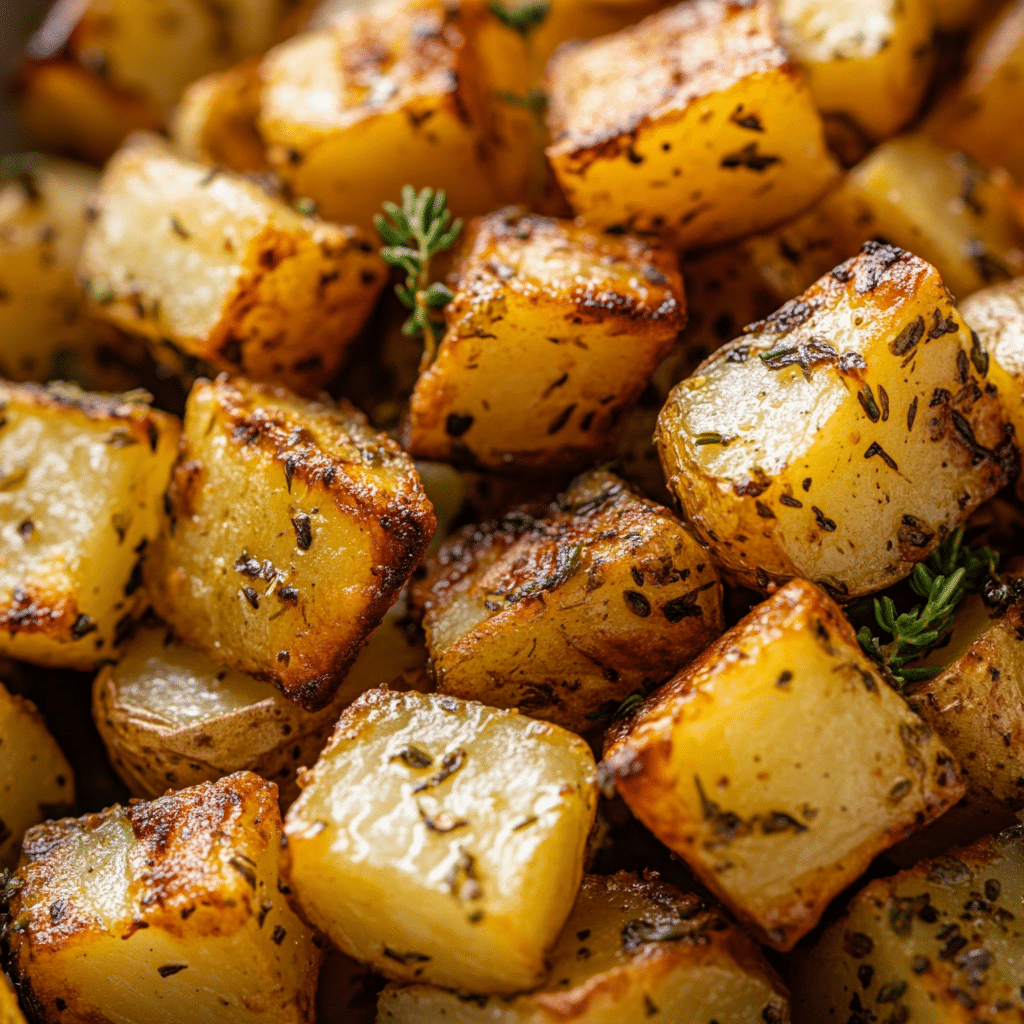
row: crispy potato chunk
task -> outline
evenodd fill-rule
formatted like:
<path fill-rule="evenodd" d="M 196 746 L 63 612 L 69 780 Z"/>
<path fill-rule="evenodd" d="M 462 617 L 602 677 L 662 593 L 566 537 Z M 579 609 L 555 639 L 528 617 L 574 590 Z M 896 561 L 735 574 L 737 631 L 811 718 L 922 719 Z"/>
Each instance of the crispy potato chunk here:
<path fill-rule="evenodd" d="M 301 216 L 247 180 L 177 157 L 164 142 L 146 135 L 124 149 L 108 166 L 97 199 L 98 214 L 86 238 L 78 273 L 95 312 L 121 328 L 174 347 L 215 367 L 288 386 L 302 393 L 315 394 L 342 362 L 348 345 L 368 317 L 388 275 L 369 238 L 356 229 Z"/>
<path fill-rule="evenodd" d="M 385 1024 L 548 1024 L 553 1020 L 583 1019 L 589 1024 L 640 1024 L 655 1016 L 667 1021 L 698 1022 L 714 1019 L 725 1024 L 756 1020 L 789 1024 L 789 1005 L 785 988 L 748 937 L 695 895 L 683 894 L 667 883 L 622 872 L 612 876 L 585 876 L 572 913 L 551 956 L 551 985 L 511 1000 L 499 997 L 469 999 L 431 986 L 390 984 L 380 995 L 378 1021 Z"/>
<path fill-rule="evenodd" d="M 1024 1017 L 1024 994 L 1021 987 L 1024 946 L 1018 921 L 1024 899 L 1024 826 L 1019 825 L 995 837 L 984 838 L 972 846 L 921 864 L 890 878 L 874 880 L 852 900 L 847 915 L 829 927 L 818 944 L 798 961 L 792 975 L 794 1020 L 799 1024 L 847 1019 L 848 1010 L 854 1009 L 856 1019 L 951 1022 L 990 1020 L 1013 1022 Z"/>
<path fill-rule="evenodd" d="M 548 66 L 550 147 L 546 150 L 559 182 L 574 211 L 595 226 L 666 234 L 680 249 L 716 243 L 761 230 L 799 213 L 821 196 L 833 180 L 836 168 L 825 147 L 822 125 L 804 80 L 781 45 L 770 2 L 761 0 L 741 5 L 722 0 L 697 0 L 671 8 L 619 33 L 589 43 L 565 45 Z"/>
<path fill-rule="evenodd" d="M 861 874 L 875 855 L 949 808 L 966 790 L 946 747 L 881 678 L 859 647 L 853 630 L 831 598 L 810 583 L 796 579 L 763 603 L 609 733 L 603 769 L 637 817 L 671 849 L 684 858 L 700 879 L 768 944 L 784 951 L 814 927 L 830 900 Z"/>
<path fill-rule="evenodd" d="M 929 0 L 870 0 L 852 4 L 837 0 L 783 0 L 777 5 L 783 41 L 805 73 L 814 102 L 824 114 L 849 120 L 870 139 L 879 140 L 895 134 L 914 117 L 928 87 L 932 60 L 933 17 Z"/>
<path fill-rule="evenodd" d="M 22 836 L 29 827 L 49 818 L 58 817 L 70 811 L 75 797 L 74 774 L 60 748 L 49 732 L 41 715 L 31 702 L 11 693 L 0 683 L 0 867 L 12 868 L 17 862 L 21 849 Z"/>
<path fill-rule="evenodd" d="M 391 692 L 384 688 L 363 694 L 341 717 L 333 737 L 287 815 L 283 871 L 301 911 L 342 950 L 396 980 L 418 980 L 479 993 L 512 993 L 541 984 L 546 975 L 545 958 L 570 912 L 582 875 L 586 838 L 594 819 L 597 798 L 593 757 L 585 741 L 556 726 L 445 695 Z"/>
<path fill-rule="evenodd" d="M 456 296 L 446 309 L 448 330 L 434 363 L 419 377 L 411 402 L 406 446 L 417 456 L 461 461 L 503 471 L 551 467 L 580 469 L 608 448 L 622 411 L 637 398 L 685 323 L 684 289 L 674 253 L 631 237 L 604 236 L 574 224 L 509 209 L 475 221 L 452 281 Z"/>
<path fill-rule="evenodd" d="M 33 663 L 86 670 L 107 659 L 148 600 L 141 585 L 140 555 L 159 529 L 161 499 L 175 456 L 181 427 L 175 417 L 152 409 L 135 395 L 109 396 L 85 393 L 70 385 L 13 385 L 0 381 L 0 532 L 3 554 L 0 564 L 0 653 Z"/>
<path fill-rule="evenodd" d="M 53 379 L 72 380 L 87 388 L 110 391 L 127 390 L 137 382 L 129 367 L 138 360 L 131 340 L 87 311 L 86 301 L 75 280 L 75 270 L 86 231 L 90 199 L 98 183 L 100 174 L 90 168 L 63 161 L 28 156 L 6 158 L 18 176 L 5 184 L 0 180 L 0 329 L 0 375 L 12 380 L 44 382 Z"/>
<path fill-rule="evenodd" d="M 116 805 L 100 813 L 39 825 L 27 834 L 18 876 L 23 885 L 11 901 L 11 913 L 19 927 L 11 935 L 11 970 L 23 994 L 30 993 L 39 1022 L 144 1021 L 156 1024 L 179 1024 L 185 1006 L 192 1022 L 244 1022 L 259 1016 L 281 1022 L 309 1022 L 321 955 L 314 935 L 289 908 L 281 892 L 278 865 L 282 833 L 275 786 L 246 772 L 126 808 Z"/>
<path fill-rule="evenodd" d="M 214 383 L 198 381 L 188 400 L 182 448 L 165 502 L 168 514 L 146 569 L 155 609 L 184 641 L 215 660 L 274 683 L 290 699 L 309 711 L 321 710 L 332 699 L 367 638 L 393 604 L 430 543 L 436 520 L 408 457 L 390 440 L 373 432 L 354 408 L 309 402 L 277 389 L 223 376 Z"/>
<path fill-rule="evenodd" d="M 1019 460 L 996 388 L 986 381 L 987 358 L 961 318 L 936 270 L 913 255 L 882 243 L 866 243 L 862 252 L 717 353 L 674 390 L 659 419 L 658 442 L 669 488 L 727 576 L 759 590 L 794 577 L 810 578 L 845 599 L 876 591 L 907 575 L 962 519 L 1016 475 Z"/>
<path fill-rule="evenodd" d="M 415 600 L 425 611 L 423 623 L 438 691 L 500 707 L 513 707 L 580 732 L 596 727 L 632 692 L 649 692 L 716 638 L 724 628 L 720 581 L 704 550 L 668 510 L 640 496 L 612 474 L 596 470 L 577 479 L 539 522 L 525 512 L 511 513 L 502 521 L 464 529 L 450 539 L 428 565 L 428 576 L 414 586 Z"/>
<path fill-rule="evenodd" d="M 115 769 L 136 796 L 159 797 L 168 787 L 183 788 L 246 769 L 277 783 L 284 807 L 299 794 L 295 775 L 300 765 L 315 763 L 342 710 L 366 689 L 380 685 L 425 687 L 426 650 L 420 638 L 411 639 L 404 599 L 390 609 L 361 652 L 335 696 L 322 712 L 306 713 L 281 695 L 272 685 L 234 669 L 228 669 L 181 643 L 163 626 L 142 627 L 125 645 L 119 664 L 102 668 L 93 686 L 93 717 Z"/>

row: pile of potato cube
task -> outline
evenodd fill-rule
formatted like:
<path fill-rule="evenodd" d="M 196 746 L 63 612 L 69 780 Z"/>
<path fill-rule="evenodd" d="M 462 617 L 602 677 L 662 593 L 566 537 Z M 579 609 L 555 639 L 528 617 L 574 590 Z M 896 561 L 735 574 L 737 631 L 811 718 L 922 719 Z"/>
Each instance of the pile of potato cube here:
<path fill-rule="evenodd" d="M 1024 0 L 290 0 L 60 0 L 26 43 L 10 94 L 33 152 L 0 157 L 0 679 L 0 1023 L 163 1024 L 248 1021 L 341 1024 L 960 1024 L 1024 1022 L 1024 140 Z M 455 248 L 430 259 L 430 281 L 444 282 L 436 350 L 410 329 L 374 217 L 406 187 L 439 190 L 462 230 Z M 923 647 L 905 683 L 858 631 L 884 599 L 907 609 L 924 564 L 960 536 L 1001 556 Z"/>

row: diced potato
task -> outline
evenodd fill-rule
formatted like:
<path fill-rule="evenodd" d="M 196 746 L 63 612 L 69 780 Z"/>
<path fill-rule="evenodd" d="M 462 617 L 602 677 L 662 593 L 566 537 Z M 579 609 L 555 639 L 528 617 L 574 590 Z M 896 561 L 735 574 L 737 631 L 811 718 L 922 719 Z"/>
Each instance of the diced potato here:
<path fill-rule="evenodd" d="M 500 29 L 482 5 L 465 3 L 451 10 L 440 0 L 398 0 L 366 10 L 352 9 L 327 29 L 306 33 L 272 50 L 263 62 L 259 126 L 271 165 L 295 195 L 314 199 L 324 217 L 369 228 L 383 201 L 396 199 L 404 185 L 444 189 L 454 215 L 476 215 L 525 196 L 532 154 L 529 144 L 509 151 L 495 135 L 499 84 L 487 80 L 479 35 L 490 20 L 489 33 Z M 507 61 L 522 64 L 513 57 L 523 41 L 510 29 L 503 29 Z M 525 95 L 525 79 L 518 91 Z"/>
<path fill-rule="evenodd" d="M 150 408 L 136 395 L 113 396 L 85 393 L 70 385 L 13 385 L 0 381 L 0 528 L 3 556 L 0 562 L 0 653 L 33 663 L 88 670 L 107 658 L 148 600 L 141 585 L 141 553 L 158 532 L 161 500 L 175 456 L 180 430 L 177 418 Z"/>
<path fill-rule="evenodd" d="M 579 469 L 608 449 L 621 413 L 636 400 L 685 323 L 685 300 L 676 257 L 669 250 L 629 237 L 604 236 L 575 224 L 506 209 L 474 222 L 452 281 L 456 296 L 446 309 L 448 330 L 434 363 L 420 376 L 412 396 L 406 447 L 417 456 L 453 460 L 505 471 L 541 468 Z"/>
<path fill-rule="evenodd" d="M 185 92 L 174 113 L 171 124 L 171 136 L 177 149 L 188 158 L 222 166 L 237 172 L 268 170 L 262 139 L 256 125 L 259 109 L 260 80 L 258 75 L 259 61 L 252 59 L 231 69 L 210 74 L 193 83 Z"/>
<path fill-rule="evenodd" d="M 13 868 L 21 852 L 21 842 L 26 829 L 48 818 L 60 817 L 70 811 L 75 797 L 73 772 L 63 753 L 49 732 L 41 715 L 31 702 L 11 693 L 0 683 L 0 867 Z"/>
<path fill-rule="evenodd" d="M 1024 439 L 1024 277 L 1019 277 L 975 293 L 961 304 L 962 315 L 967 323 L 979 337 L 981 346 L 989 357 L 989 377 L 999 390 L 1010 422 L 1018 439 Z M 1017 478 L 1017 495 L 1024 500 L 1024 480 Z"/>
<path fill-rule="evenodd" d="M 11 900 L 10 967 L 23 992 L 31 991 L 38 1021 L 55 1024 L 145 1020 L 148 1024 L 180 1024 L 185 1006 L 189 1022 L 225 1024 L 260 1019 L 288 1022 L 309 1022 L 321 955 L 315 934 L 294 915 L 282 894 L 278 868 L 282 831 L 275 787 L 250 773 L 239 774 L 126 808 L 116 805 L 98 814 L 39 825 L 27 835 L 18 877 L 23 886 Z"/>
<path fill-rule="evenodd" d="M 141 629 L 125 644 L 119 664 L 102 669 L 93 686 L 93 717 L 116 771 L 136 796 L 156 797 L 170 787 L 177 789 L 216 779 L 240 770 L 250 770 L 277 784 L 285 807 L 299 794 L 295 775 L 301 766 L 315 762 L 343 709 L 365 690 L 380 685 L 425 687 L 426 650 L 420 638 L 411 638 L 404 600 L 392 607 L 369 639 L 332 701 L 320 712 L 308 714 L 286 699 L 269 683 L 214 662 L 174 638 L 165 627 L 153 626 Z"/>
<path fill-rule="evenodd" d="M 685 895 L 667 883 L 622 872 L 614 876 L 585 876 L 576 905 L 551 956 L 551 983 L 538 991 L 511 999 L 498 997 L 471 999 L 430 986 L 390 984 L 380 995 L 378 1017 L 380 1024 L 547 1024 L 554 1020 L 584 1019 L 589 1024 L 641 1024 L 653 1018 L 689 1024 L 711 1020 L 731 1024 L 753 1021 L 789 1023 L 787 990 L 748 937 L 695 895 Z"/>
<path fill-rule="evenodd" d="M 799 297 L 722 349 L 674 390 L 659 419 L 659 446 L 669 488 L 727 576 L 759 590 L 797 576 L 813 580 L 845 599 L 876 591 L 907 575 L 963 518 L 1015 476 L 1019 461 L 997 390 L 984 378 L 988 363 L 934 268 L 909 253 L 881 243 L 866 243 L 859 256 L 835 269 Z"/>
<path fill-rule="evenodd" d="M 965 787 L 945 746 L 886 683 L 860 649 L 852 628 L 832 600 L 814 585 L 798 579 L 776 592 L 609 733 L 602 768 L 634 813 L 667 846 L 686 860 L 701 881 L 767 944 L 786 951 L 815 926 L 828 903 L 863 872 L 875 855 L 957 803 Z"/>
<path fill-rule="evenodd" d="M 145 568 L 155 610 L 184 641 L 212 659 L 274 683 L 289 699 L 312 712 L 328 705 L 367 638 L 396 600 L 430 542 L 436 521 L 408 457 L 392 441 L 373 432 L 352 406 L 309 402 L 277 389 L 223 376 L 214 383 L 198 381 L 187 402 L 182 448 L 165 502 L 168 517 Z"/>
<path fill-rule="evenodd" d="M 451 538 L 429 564 L 426 578 L 414 585 L 414 601 L 425 610 L 423 623 L 438 691 L 500 707 L 512 707 L 583 733 L 603 721 L 633 692 L 649 692 L 702 650 L 724 630 L 721 584 L 704 550 L 668 510 L 645 499 L 607 471 L 594 471 L 576 479 L 541 521 L 526 513 L 512 513 L 502 521 L 467 527 Z"/>
<path fill-rule="evenodd" d="M 943 148 L 919 135 L 906 135 L 883 144 L 850 172 L 842 188 L 854 202 L 860 202 L 872 221 L 872 234 L 906 249 L 935 266 L 956 298 L 962 299 L 982 287 L 1024 272 L 1024 230 L 1016 212 L 1021 194 L 1004 172 L 988 171 L 963 154 Z"/>
<path fill-rule="evenodd" d="M 85 299 L 75 281 L 75 270 L 86 230 L 90 199 L 98 183 L 100 174 L 84 166 L 32 156 L 6 158 L 8 166 L 18 173 L 5 183 L 0 166 L 0 375 L 12 380 L 73 380 L 85 387 L 109 391 L 127 390 L 137 382 L 129 367 L 138 360 L 129 339 L 87 311 Z"/>
<path fill-rule="evenodd" d="M 550 145 L 547 152 L 560 184 L 575 212 L 596 227 L 663 233 L 683 249 L 725 241 L 774 225 L 806 209 L 829 188 L 836 170 L 825 146 L 822 125 L 804 80 L 781 45 L 770 0 L 757 0 L 741 5 L 722 0 L 694 0 L 648 18 L 639 25 L 598 41 L 563 46 L 548 66 Z"/>
<path fill-rule="evenodd" d="M 582 875 L 586 838 L 594 819 L 597 798 L 593 757 L 585 741 L 553 725 L 445 695 L 393 693 L 384 688 L 363 694 L 341 717 L 333 737 L 287 815 L 283 875 L 304 915 L 343 951 L 396 980 L 419 980 L 478 993 L 512 993 L 541 984 L 546 975 L 545 958 L 570 912 Z"/>
<path fill-rule="evenodd" d="M 929 84 L 932 53 L 933 14 L 930 8 L 931 0 L 867 0 L 852 4 L 837 0 L 779 0 L 778 9 L 782 35 L 788 49 L 805 72 L 813 99 L 823 114 L 842 117 L 854 123 L 869 139 L 880 140 L 895 134 L 914 117 Z"/>
<path fill-rule="evenodd" d="M 1011 1023 L 1024 1018 L 1024 946 L 1019 921 L 1024 898 L 1024 826 L 1017 826 L 996 837 L 983 839 L 970 847 L 918 865 L 891 878 L 874 880 L 852 900 L 847 915 L 829 927 L 818 944 L 799 960 L 792 975 L 794 1021 L 801 1024 L 846 1020 L 849 1009 L 855 1011 L 851 1020 L 958 1022 L 989 1020 Z"/>
<path fill-rule="evenodd" d="M 342 362 L 347 346 L 363 325 L 387 279 L 386 267 L 363 232 L 302 216 L 245 179 L 179 158 L 158 138 L 145 135 L 126 148 L 109 164 L 97 198 L 97 216 L 85 241 L 78 274 L 96 313 L 123 329 L 172 346 L 217 368 L 283 384 L 314 396 Z"/>

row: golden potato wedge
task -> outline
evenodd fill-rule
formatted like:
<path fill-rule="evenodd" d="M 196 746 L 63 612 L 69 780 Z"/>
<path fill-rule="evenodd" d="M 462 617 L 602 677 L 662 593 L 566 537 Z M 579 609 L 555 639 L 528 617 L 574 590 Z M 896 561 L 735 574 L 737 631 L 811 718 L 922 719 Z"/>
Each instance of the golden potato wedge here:
<path fill-rule="evenodd" d="M 422 609 L 431 669 L 439 691 L 498 707 L 513 707 L 582 733 L 607 720 L 624 698 L 634 692 L 648 693 L 715 639 L 724 629 L 721 584 L 704 550 L 668 510 L 647 500 L 607 471 L 594 471 L 576 479 L 541 521 L 525 512 L 513 512 L 500 521 L 464 529 L 451 538 L 427 564 L 427 577 L 413 585 L 414 603 Z"/>
<path fill-rule="evenodd" d="M 905 576 L 975 508 L 1016 476 L 1019 459 L 996 386 L 986 380 L 987 358 L 965 324 L 935 269 L 899 248 L 871 242 L 859 254 L 710 358 L 693 376 L 676 386 L 659 419 L 658 442 L 668 483 L 690 523 L 728 578 L 762 590 L 796 576 L 814 580 L 844 600 L 872 592 Z"/>
<path fill-rule="evenodd" d="M 242 1022 L 262 1013 L 278 1022 L 309 1022 L 321 956 L 315 934 L 294 915 L 281 892 L 278 865 L 282 833 L 275 786 L 244 772 L 128 808 L 116 805 L 100 813 L 44 824 L 29 831 L 17 877 L 22 885 L 11 901 L 10 967 L 24 997 L 28 993 L 37 1019 L 46 1024 L 145 1021 L 149 1024 L 180 1024 L 184 1006 L 190 1022 Z"/>
<path fill-rule="evenodd" d="M 159 530 L 161 500 L 176 453 L 180 429 L 177 418 L 150 408 L 138 393 L 121 396 L 89 394 L 69 385 L 15 385 L 0 381 L 0 524 L 3 557 L 0 561 L 0 654 L 44 665 L 90 670 L 109 657 L 147 602 L 140 571 L 141 554 Z"/>
<path fill-rule="evenodd" d="M 367 236 L 357 230 L 302 216 L 246 179 L 177 157 L 163 141 L 144 135 L 122 150 L 107 168 L 96 201 L 97 215 L 85 240 L 78 275 L 95 312 L 118 327 L 203 360 L 213 367 L 284 385 L 314 396 L 342 362 L 346 348 L 362 327 L 387 279 L 387 270 Z"/>
<path fill-rule="evenodd" d="M 17 997 L 12 985 L 6 975 L 1 975 L 0 980 L 0 1024 L 26 1024 L 25 1018 L 21 1011 Z"/>
<path fill-rule="evenodd" d="M 722 1022 L 759 1021 L 781 1024 L 790 1022 L 787 990 L 749 938 L 696 895 L 684 894 L 666 882 L 622 872 L 612 876 L 585 876 L 573 911 L 551 956 L 551 983 L 536 992 L 515 997 L 483 997 L 472 999 L 424 984 L 389 984 L 379 996 L 379 1024 L 544 1024 L 558 1020 L 584 1020 L 589 1024 L 641 1024 L 653 1018 L 677 1022 L 702 1022 L 713 1019 Z"/>
<path fill-rule="evenodd" d="M 102 668 L 93 685 L 93 718 L 115 769 L 136 796 L 157 797 L 170 787 L 178 789 L 219 778 L 240 770 L 250 770 L 277 784 L 283 807 L 298 795 L 297 774 L 301 766 L 315 763 L 343 709 L 365 690 L 386 683 L 403 688 L 426 688 L 426 650 L 420 636 L 412 636 L 404 600 L 397 602 L 374 631 L 332 700 L 321 712 L 307 713 L 283 697 L 272 685 L 234 669 L 228 669 L 181 643 L 164 626 L 141 627 L 124 646 L 119 663 Z"/>
<path fill-rule="evenodd" d="M 867 138 L 878 141 L 893 135 L 915 117 L 929 84 L 932 59 L 933 14 L 930 0 L 869 0 L 851 4 L 838 0 L 779 0 L 777 7 L 783 42 L 805 73 L 813 100 L 824 115 L 842 118 L 854 124 Z"/>
<path fill-rule="evenodd" d="M 609 448 L 621 412 L 636 400 L 685 323 L 685 299 L 674 253 L 631 237 L 606 236 L 569 222 L 527 214 L 513 207 L 474 222 L 453 278 L 455 297 L 446 310 L 447 332 L 435 360 L 416 381 L 405 438 L 407 448 L 418 457 L 453 460 L 500 471 L 552 468 L 578 470 Z"/>
<path fill-rule="evenodd" d="M 20 854 L 22 838 L 27 828 L 49 818 L 56 818 L 70 812 L 75 798 L 74 774 L 62 751 L 47 729 L 45 722 L 32 702 L 11 693 L 0 683 L 0 867 L 14 868 Z"/>
<path fill-rule="evenodd" d="M 875 855 L 951 807 L 966 789 L 947 748 L 884 681 L 859 646 L 851 626 L 823 590 L 796 579 L 759 606 L 609 733 L 602 768 L 637 817 L 667 846 L 686 860 L 699 879 L 767 944 L 786 951 L 814 927 L 829 901 L 860 875 Z"/>
<path fill-rule="evenodd" d="M 853 1020 L 955 1022 L 990 1020 L 1011 1023 L 1024 1018 L 1024 992 L 1021 988 L 1024 947 L 1019 921 L 1024 895 L 1024 826 L 1019 825 L 995 837 L 984 838 L 972 846 L 920 864 L 893 877 L 873 881 L 851 901 L 847 915 L 829 927 L 817 946 L 798 959 L 791 977 L 795 1024 L 818 1024 L 830 1020 L 846 1020 L 849 1009 Z"/>
<path fill-rule="evenodd" d="M 198 381 L 188 400 L 182 448 L 165 501 L 167 516 L 145 567 L 155 610 L 185 642 L 213 659 L 273 683 L 291 700 L 311 712 L 327 706 L 368 637 L 394 603 L 429 544 L 436 522 L 409 458 L 390 440 L 373 432 L 351 406 L 308 402 L 285 391 L 222 376 L 216 382 Z"/>
<path fill-rule="evenodd" d="M 389 692 L 385 687 L 365 693 L 343 713 L 333 736 L 287 816 L 283 876 L 305 918 L 323 931 L 338 948 L 393 979 L 428 982 L 477 993 L 512 993 L 541 984 L 546 975 L 545 957 L 569 914 L 582 877 L 586 841 L 596 810 L 595 768 L 590 748 L 582 739 L 554 725 L 445 695 Z"/>
<path fill-rule="evenodd" d="M 634 27 L 593 42 L 563 46 L 548 65 L 549 125 L 552 141 L 546 152 L 562 188 L 574 211 L 595 227 L 665 234 L 681 249 L 723 242 L 779 223 L 809 207 L 832 184 L 837 170 L 825 147 L 821 121 L 803 78 L 782 47 L 770 0 L 735 5 L 725 0 L 694 0 L 653 15 Z"/>

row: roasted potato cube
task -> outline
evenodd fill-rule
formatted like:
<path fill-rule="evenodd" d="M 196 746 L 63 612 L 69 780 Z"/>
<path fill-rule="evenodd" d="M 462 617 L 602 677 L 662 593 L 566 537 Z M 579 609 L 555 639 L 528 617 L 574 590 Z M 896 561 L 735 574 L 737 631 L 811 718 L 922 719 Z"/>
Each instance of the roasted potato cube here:
<path fill-rule="evenodd" d="M 0 528 L 3 556 L 0 562 L 0 654 L 39 664 L 88 670 L 108 658 L 146 602 L 140 571 L 141 553 L 159 531 L 161 498 L 175 457 L 180 430 L 177 418 L 150 408 L 135 395 L 116 396 L 88 394 L 70 385 L 13 385 L 0 381 Z"/>
<path fill-rule="evenodd" d="M 31 991 L 39 1022 L 145 1021 L 154 1024 L 179 1024 L 185 1007 L 190 1022 L 242 1022 L 261 1014 L 280 1022 L 309 1022 L 321 955 L 314 933 L 293 914 L 282 894 L 278 868 L 282 831 L 275 786 L 245 772 L 126 808 L 116 805 L 98 814 L 46 823 L 29 831 L 17 877 L 22 885 L 11 901 L 12 920 L 10 968 L 23 993 Z"/>
<path fill-rule="evenodd" d="M 805 72 L 814 102 L 824 114 L 849 120 L 869 139 L 881 140 L 894 134 L 914 118 L 929 84 L 932 54 L 933 14 L 930 8 L 931 0 L 872 0 L 851 4 L 836 0 L 780 0 L 778 8 L 782 37 L 790 53 Z"/>
<path fill-rule="evenodd" d="M 366 234 L 301 215 L 245 179 L 179 158 L 156 137 L 144 136 L 123 150 L 109 165 L 97 197 L 97 214 L 84 243 L 78 274 L 95 312 L 119 327 L 176 348 L 219 369 L 246 374 L 254 379 L 279 382 L 300 392 L 315 395 L 342 362 L 346 348 L 362 327 L 387 279 L 386 268 Z"/>
<path fill-rule="evenodd" d="M 835 166 L 825 147 L 822 124 L 804 80 L 781 45 L 770 1 L 760 0 L 741 5 L 722 0 L 694 0 L 652 16 L 634 27 L 593 42 L 563 46 L 548 66 L 550 147 L 546 150 L 560 184 L 574 211 L 595 227 L 663 233 L 681 249 L 727 241 L 776 224 L 802 211 L 820 197 L 834 180 Z"/>
<path fill-rule="evenodd" d="M 3 170 L 13 172 L 6 184 L 0 172 L 0 374 L 8 379 L 44 382 L 53 379 L 72 380 L 87 388 L 109 391 L 127 390 L 137 382 L 130 368 L 139 361 L 133 344 L 123 334 L 87 312 L 85 299 L 75 280 L 75 270 L 85 233 L 90 199 L 99 181 L 99 173 L 81 165 L 29 155 L 5 158 Z"/>
<path fill-rule="evenodd" d="M 873 881 L 851 901 L 847 915 L 829 927 L 818 944 L 798 961 L 792 974 L 794 1020 L 799 1024 L 818 1024 L 830 1020 L 846 1020 L 850 1008 L 857 1020 L 952 1022 L 991 1020 L 1014 1022 L 1024 1017 L 1024 993 L 1021 989 L 1024 942 L 1018 922 L 1024 900 L 1024 826 L 1018 825 L 996 837 L 984 838 L 972 846 L 920 864 L 893 877 Z"/>
<path fill-rule="evenodd" d="M 759 590 L 797 576 L 813 580 L 844 599 L 876 591 L 907 575 L 962 519 L 1016 475 L 1019 461 L 997 390 L 985 377 L 988 362 L 934 268 L 907 252 L 872 241 L 859 254 L 710 358 L 695 375 L 677 385 L 660 416 L 658 442 L 669 488 L 727 576 Z"/>
<path fill-rule="evenodd" d="M 93 686 L 93 717 L 116 771 L 136 796 L 153 797 L 163 794 L 169 786 L 178 789 L 247 769 L 277 783 L 284 807 L 298 795 L 296 776 L 299 766 L 315 762 L 342 710 L 364 690 L 387 682 L 393 686 L 425 686 L 426 649 L 418 636 L 411 639 L 404 599 L 398 602 L 372 634 L 336 695 L 323 711 L 308 714 L 283 697 L 271 684 L 214 662 L 175 639 L 164 626 L 143 627 L 125 644 L 119 664 L 103 667 Z"/>
<path fill-rule="evenodd" d="M 724 630 L 721 584 L 703 549 L 668 510 L 645 499 L 607 471 L 595 471 L 575 480 L 542 521 L 524 513 L 512 513 L 501 521 L 463 529 L 446 543 L 428 565 L 428 576 L 414 586 L 415 602 L 425 610 L 423 622 L 438 691 L 500 707 L 512 707 L 580 732 L 596 727 L 632 692 L 649 692 L 702 650 Z"/>
<path fill-rule="evenodd" d="M 550 1020 L 579 1019 L 591 1024 L 640 1024 L 654 1017 L 675 1022 L 734 1021 L 788 1022 L 790 1018 L 786 989 L 749 938 L 695 895 L 683 894 L 667 883 L 622 872 L 612 876 L 585 876 L 575 907 L 551 956 L 551 983 L 543 989 L 516 997 L 471 999 L 427 985 L 389 985 L 380 995 L 378 1017 L 380 1024 L 482 1024 L 499 1020 L 502 1024 L 541 1024 Z"/>
<path fill-rule="evenodd" d="M 182 448 L 165 501 L 168 516 L 145 568 L 155 609 L 182 639 L 212 659 L 274 683 L 291 700 L 310 711 L 323 709 L 335 694 L 363 644 L 391 606 L 428 547 L 436 522 L 410 461 L 394 442 L 368 428 L 364 417 L 349 406 L 308 402 L 284 391 L 222 376 L 215 382 L 199 381 L 187 402 Z"/>
<path fill-rule="evenodd" d="M 489 17 L 482 6 L 466 3 L 450 9 L 440 0 L 404 0 L 347 11 L 331 28 L 303 34 L 273 49 L 263 61 L 259 124 L 271 165 L 295 195 L 314 199 L 324 217 L 369 227 L 384 200 L 396 198 L 405 184 L 446 190 L 450 209 L 460 216 L 479 214 L 525 196 L 532 156 L 529 144 L 511 152 L 496 146 L 496 84 L 486 80 L 479 35 Z M 522 40 L 509 28 L 503 37 L 512 52 Z"/>
<path fill-rule="evenodd" d="M 446 310 L 448 330 L 434 363 L 419 377 L 411 401 L 406 447 L 417 456 L 453 460 L 505 471 L 550 467 L 580 469 L 609 447 L 621 412 L 639 396 L 685 322 L 685 302 L 675 254 L 631 237 L 605 236 L 571 223 L 506 209 L 474 222 L 453 279 L 455 297 Z"/>
<path fill-rule="evenodd" d="M 888 686 L 859 646 L 852 628 L 829 596 L 808 582 L 796 579 L 763 603 L 609 733 L 602 768 L 637 817 L 667 846 L 685 859 L 697 876 L 767 944 L 785 951 L 814 927 L 829 901 L 862 873 L 874 856 L 938 815 L 963 797 L 965 786 L 946 747 Z"/>
<path fill-rule="evenodd" d="M 70 811 L 75 797 L 74 776 L 71 768 L 34 704 L 10 692 L 0 683 L 0 867 L 13 868 L 20 854 L 22 838 L 27 828 L 49 818 L 58 817 Z"/>
<path fill-rule="evenodd" d="M 556 726 L 446 695 L 389 692 L 386 687 L 363 694 L 342 716 L 332 738 L 287 815 L 283 874 L 304 917 L 328 936 L 339 949 L 394 979 L 427 982 L 477 993 L 512 993 L 541 984 L 546 975 L 545 959 L 570 911 L 582 877 L 586 839 L 596 811 L 596 772 L 589 746 L 580 738 Z"/>

